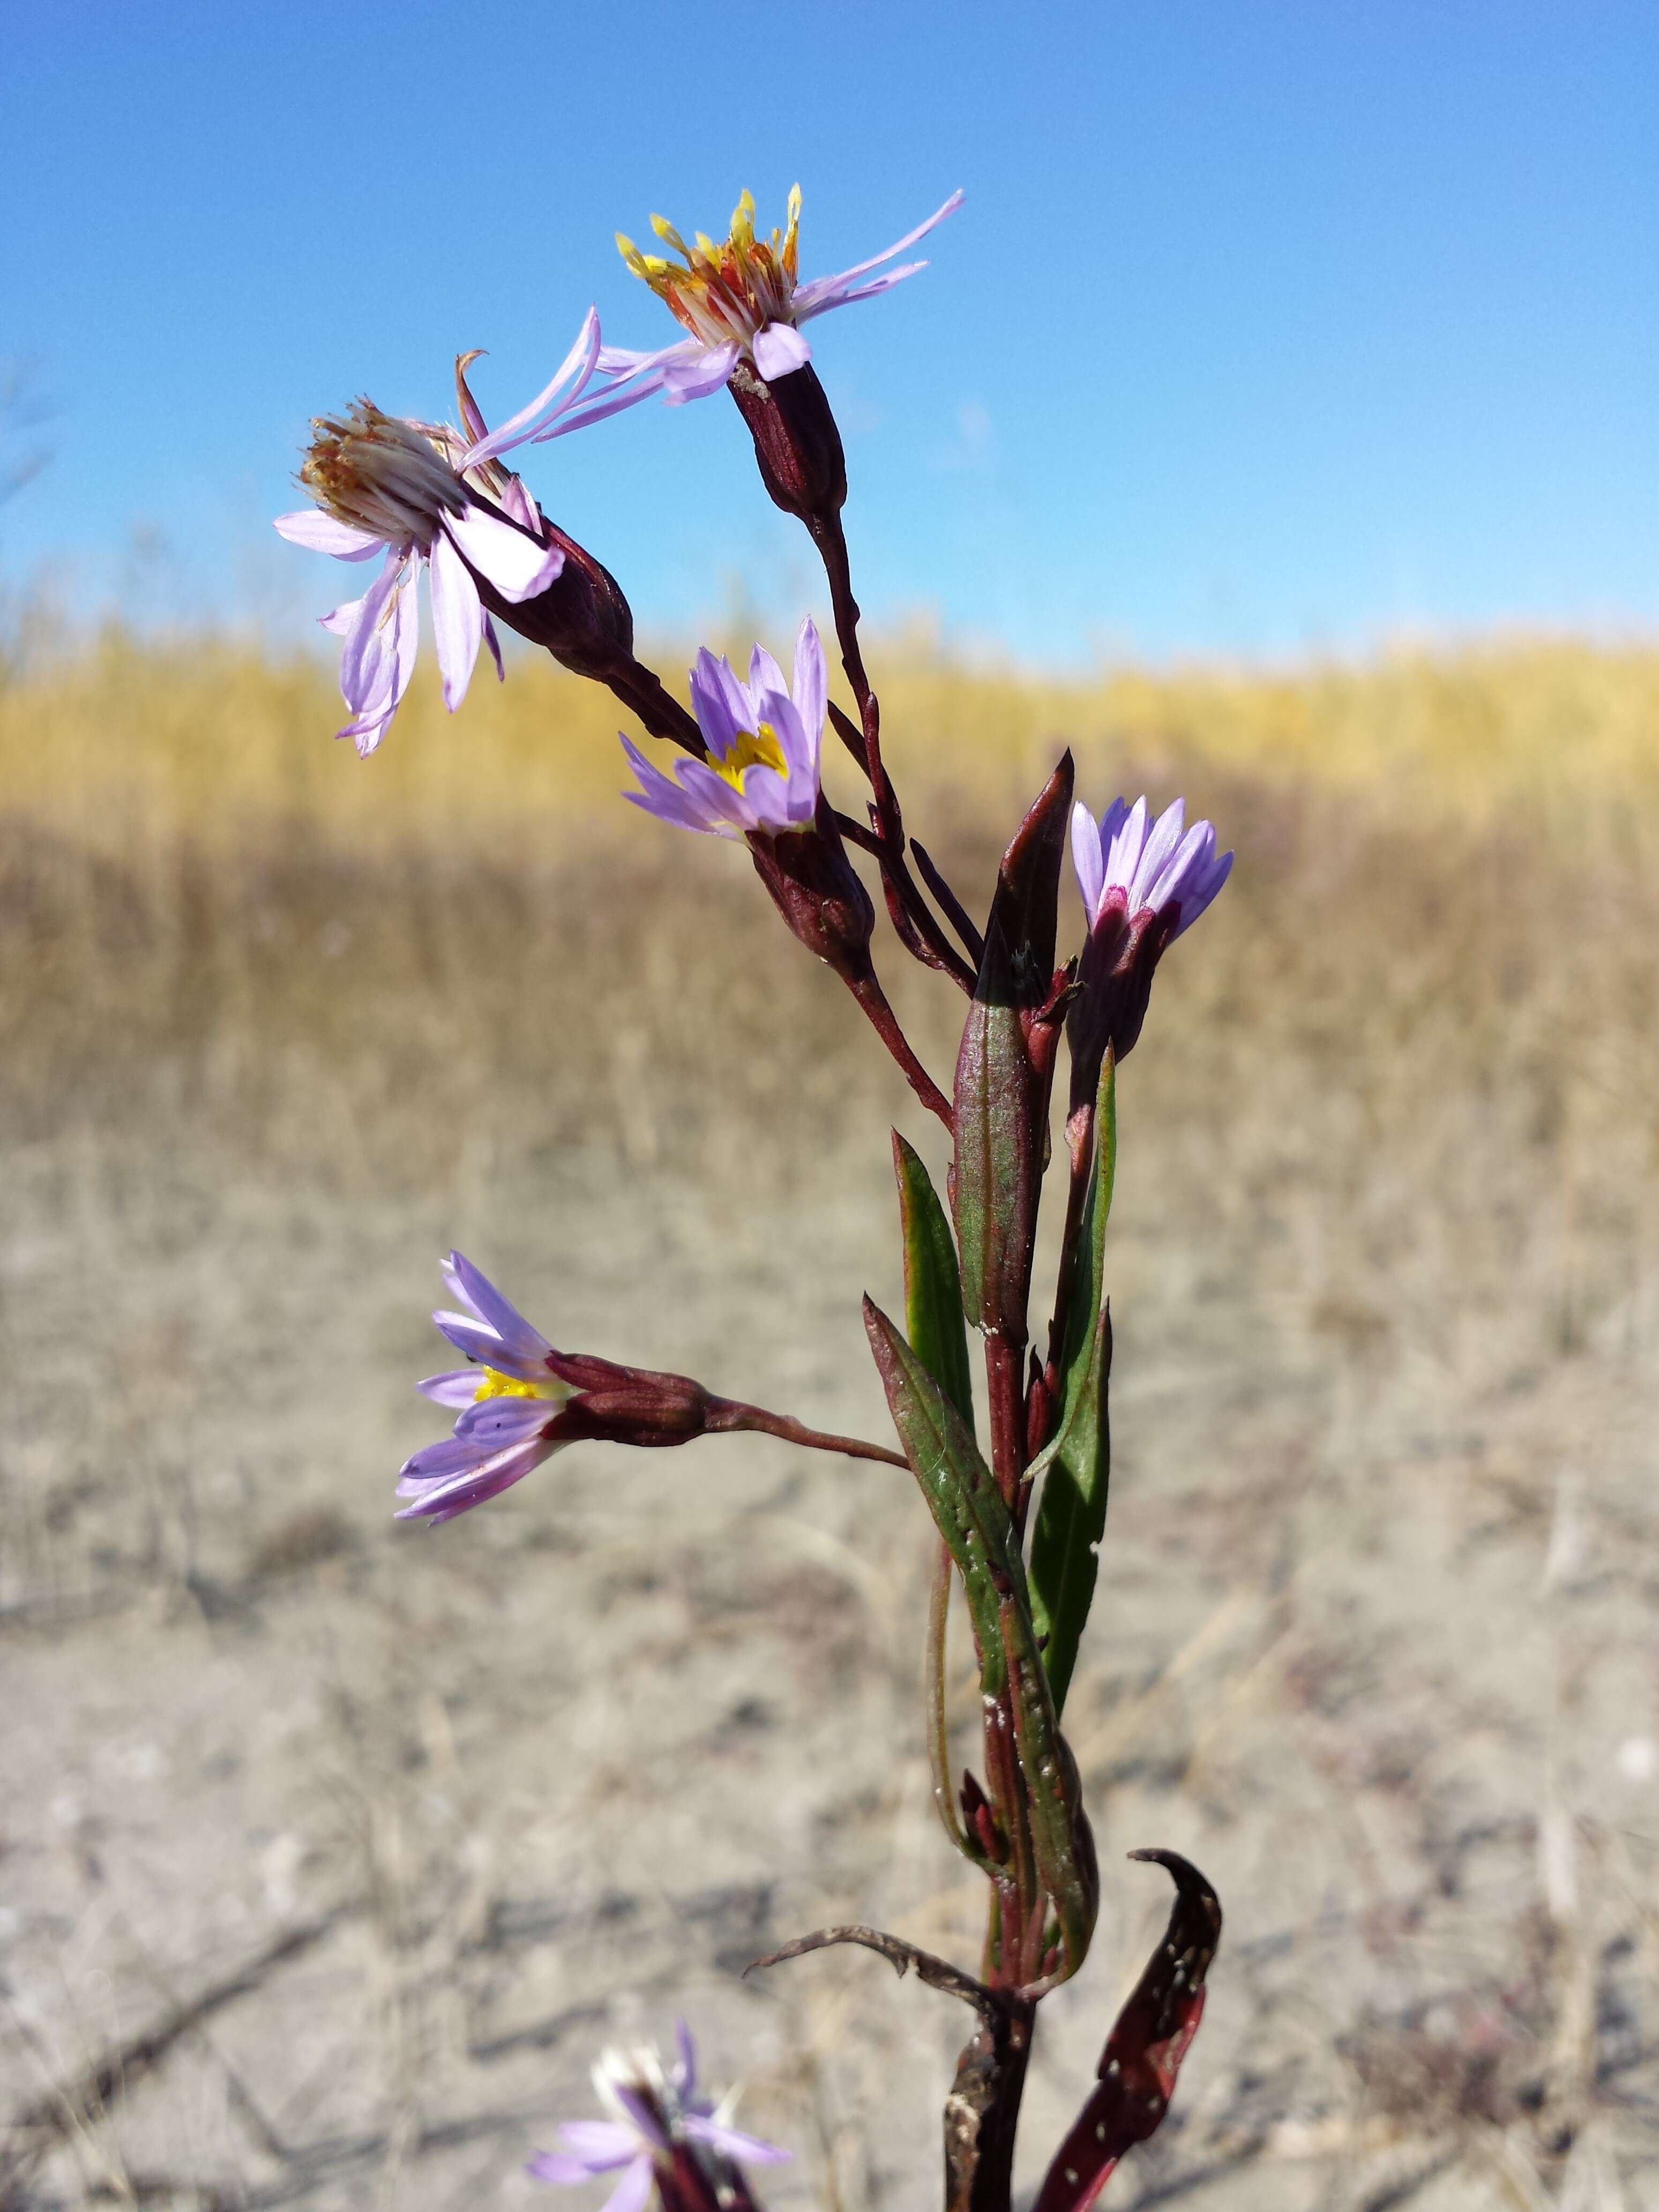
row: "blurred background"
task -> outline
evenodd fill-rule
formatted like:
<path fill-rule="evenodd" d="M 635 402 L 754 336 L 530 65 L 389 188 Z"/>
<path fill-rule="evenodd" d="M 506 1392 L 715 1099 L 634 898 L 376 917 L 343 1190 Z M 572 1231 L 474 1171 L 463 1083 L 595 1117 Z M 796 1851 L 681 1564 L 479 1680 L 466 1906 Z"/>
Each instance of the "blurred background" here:
<path fill-rule="evenodd" d="M 494 419 L 550 374 L 590 300 L 617 343 L 671 333 L 617 258 L 658 210 L 720 234 L 739 188 L 767 224 L 804 185 L 802 267 L 840 269 L 882 248 L 963 185 L 963 208 L 893 295 L 814 325 L 817 362 L 844 430 L 848 540 L 908 821 L 980 909 L 1009 829 L 1063 746 L 1097 811 L 1117 792 L 1182 793 L 1239 858 L 1213 912 L 1172 951 L 1121 1085 L 1122 1141 L 1109 1268 L 1116 1339 L 1113 1518 L 1069 1717 L 1107 1873 L 1097 1946 L 1081 1979 L 1045 2008 L 1019 2172 L 1030 2188 L 1168 1904 L 1122 1853 L 1164 1844 L 1191 1856 L 1220 1890 L 1228 1917 L 1207 2021 L 1153 2143 L 1133 2154 L 1107 2202 L 1362 2211 L 1659 2205 L 1659 15 L 1647 4 L 710 9 L 311 5 L 40 10 L 11 24 L 0 89 L 0 2205 L 527 2206 L 522 2169 L 561 2120 L 592 2110 L 587 2069 L 605 2044 L 698 2030 L 709 2071 L 796 2154 L 769 2201 L 872 2212 L 935 2201 L 939 2108 L 966 2021 L 940 1996 L 834 1954 L 743 1982 L 757 1953 L 826 1921 L 869 1919 L 970 1961 L 979 1886 L 960 1881 L 929 1805 L 919 1711 L 928 1535 L 921 1502 L 890 1469 L 820 1460 L 757 1437 L 639 1457 L 580 1449 L 438 1532 L 393 1525 L 399 1461 L 440 1431 L 410 1385 L 437 1364 L 437 1255 L 459 1244 L 557 1340 L 879 1437 L 858 1295 L 900 1295 L 886 1126 L 937 1135 L 822 971 L 776 924 L 740 854 L 676 836 L 618 799 L 614 703 L 526 654 L 451 720 L 429 669 L 364 766 L 330 733 L 343 718 L 313 617 L 343 595 L 332 565 L 281 544 L 310 415 L 367 392 L 402 411 L 444 410 L 451 356 L 486 344 L 477 388 Z M 735 410 L 649 407 L 532 455 L 543 504 L 614 569 L 677 683 L 697 641 L 786 653 L 802 613 L 826 611 L 805 538 L 765 501 Z M 887 945 L 884 971 L 920 1049 L 950 1068 L 957 997 Z"/>

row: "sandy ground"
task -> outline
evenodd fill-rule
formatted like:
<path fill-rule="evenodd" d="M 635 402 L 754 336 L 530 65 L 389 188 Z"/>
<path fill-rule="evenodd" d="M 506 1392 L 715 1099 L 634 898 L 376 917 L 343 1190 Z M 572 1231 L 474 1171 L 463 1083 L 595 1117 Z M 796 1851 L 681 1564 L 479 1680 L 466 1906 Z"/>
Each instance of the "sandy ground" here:
<path fill-rule="evenodd" d="M 434 1534 L 390 1523 L 395 1462 L 434 1429 L 408 1381 L 435 1363 L 422 1309 L 448 1242 L 473 1252 L 555 1336 L 684 1368 L 827 1425 L 884 1435 L 879 1395 L 860 1343 L 857 1293 L 896 1297 L 890 1198 L 878 1146 L 790 1191 L 708 1200 L 610 1143 L 514 1158 L 475 1147 L 445 1188 L 416 1200 L 256 1168 L 208 1138 L 66 1127 L 7 1158 L 0 1322 L 11 1394 L 0 1631 L 6 2203 L 442 2207 L 539 2199 L 520 2167 L 559 2118 L 587 2112 L 595 2051 L 693 2021 L 715 2077 L 744 2081 L 747 2122 L 798 2150 L 769 2199 L 860 2211 L 936 2202 L 938 2108 L 966 2015 L 859 1954 L 738 1977 L 757 1952 L 824 1920 L 868 1919 L 972 1960 L 980 1902 L 933 1822 L 921 1749 L 917 1650 L 928 1531 L 902 1475 L 736 1438 L 656 1457 L 574 1450 L 493 1507 Z M 1268 1119 L 1218 1201 L 1142 1100 L 1127 1070 L 1122 1197 L 1114 1233 L 1117 1463 L 1106 1571 L 1069 1715 L 1109 1877 L 1096 1951 L 1080 1981 L 1044 2008 L 1021 2174 L 1034 2186 L 1166 1908 L 1160 1875 L 1120 1854 L 1158 1844 L 1194 1857 L 1227 1907 L 1211 2007 L 1169 2127 L 1113 2184 L 1113 2202 L 1271 2208 L 1659 2204 L 1654 1960 L 1659 1772 L 1654 1612 L 1659 1276 L 1649 1267 L 1582 1327 L 1562 1316 L 1559 1210 L 1542 1202 L 1472 1255 L 1470 1221 L 1411 1201 L 1388 1157 L 1297 1174 Z M 1362 1291 L 1345 1255 L 1371 1250 Z"/>
<path fill-rule="evenodd" d="M 69 863 L 22 827 L 7 866 L 32 952 L 0 977 L 10 1050 L 0 1122 L 0 2205 L 408 2208 L 545 2203 L 522 2166 L 563 2118 L 590 2113 L 594 2054 L 690 2020 L 750 2124 L 798 2153 L 763 2191 L 774 2206 L 908 2212 L 938 2203 L 939 2110 L 967 2015 L 865 1954 L 821 1955 L 743 1980 L 754 1955 L 826 1921 L 868 1920 L 972 1963 L 981 1901 L 933 1822 L 921 1749 L 919 1653 L 931 1530 L 904 1474 L 734 1437 L 659 1455 L 574 1449 L 493 1505 L 436 1533 L 392 1523 L 395 1467 L 440 1425 L 410 1384 L 437 1364 L 438 1254 L 466 1249 L 556 1341 L 674 1369 L 836 1430 L 884 1435 L 857 1300 L 899 1301 L 885 1121 L 939 1149 L 827 981 L 803 969 L 728 854 L 617 860 L 331 859 L 275 837 L 253 865 L 189 851 L 149 889 Z M 1447 844 L 1243 787 L 1218 795 L 1244 854 L 1224 910 L 1172 953 L 1122 1090 L 1122 1159 L 1109 1249 L 1116 1470 L 1101 1589 L 1067 1716 L 1108 1878 L 1096 1948 L 1080 1979 L 1044 2007 L 1023 2141 L 1022 2186 L 1034 2188 L 1168 1909 L 1164 1876 L 1121 1854 L 1172 1846 L 1211 1876 L 1228 1915 L 1207 2016 L 1166 2128 L 1114 2180 L 1107 2203 L 1299 2212 L 1659 2207 L 1658 1188 L 1653 878 L 1623 846 L 1545 878 L 1527 828 Z M 915 1030 L 937 1066 L 949 1066 L 951 1005 Z M 972 1753 L 965 1634 L 956 1641 L 960 1754 Z"/>

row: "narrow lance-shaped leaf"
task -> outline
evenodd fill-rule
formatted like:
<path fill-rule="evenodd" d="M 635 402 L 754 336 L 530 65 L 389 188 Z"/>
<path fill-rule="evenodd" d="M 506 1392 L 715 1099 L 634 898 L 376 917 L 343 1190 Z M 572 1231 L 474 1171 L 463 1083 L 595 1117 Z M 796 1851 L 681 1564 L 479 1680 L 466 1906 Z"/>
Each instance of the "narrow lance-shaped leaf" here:
<path fill-rule="evenodd" d="M 1032 2212 L 1087 2212 L 1127 2150 L 1152 2135 L 1164 2119 L 1181 2065 L 1200 2025 L 1206 2002 L 1205 1978 L 1218 1942 L 1223 1915 L 1215 1893 L 1200 1872 L 1176 1853 L 1153 1850 L 1133 1852 L 1132 1858 L 1164 1864 L 1177 1885 L 1176 1899 L 1164 1936 L 1110 2032 L 1099 2063 L 1097 2083 L 1052 2162 Z"/>
<path fill-rule="evenodd" d="M 1114 1185 L 1116 1140 L 1114 1063 L 1109 1054 L 1103 1066 L 1097 1107 L 1094 1167 L 1074 1262 L 1073 1289 L 1061 1361 L 1060 1412 L 1055 1435 L 1032 1468 L 1046 1476 L 1031 1544 L 1030 1580 L 1033 1613 L 1057 1712 L 1063 1707 L 1095 1589 L 1107 1510 L 1109 1475 L 1108 1390 L 1111 1350 L 1110 1319 L 1103 1292 L 1104 1237 Z"/>
<path fill-rule="evenodd" d="M 974 1417 L 971 1373 L 957 1254 L 949 1221 L 920 1155 L 896 1130 L 892 1138 L 902 1231 L 907 1331 L 910 1345 L 971 1431 Z"/>
<path fill-rule="evenodd" d="M 892 1138 L 902 1221 L 907 1327 L 910 1345 L 970 1429 L 974 1426 L 972 1382 L 957 1261 L 951 1225 L 920 1155 L 896 1130 Z M 969 1837 L 959 1817 L 950 1761 L 945 1667 L 952 1563 L 949 1547 L 941 1538 L 930 1600 L 926 1656 L 927 1735 L 934 1803 L 952 1845 L 977 1864 L 986 1863 L 981 1844 Z"/>
<path fill-rule="evenodd" d="M 1075 1972 L 1086 1954 L 1099 1902 L 1092 1843 L 1076 1789 L 1074 1767 L 1060 1733 L 1031 1618 L 1024 1564 L 1011 1516 L 972 1435 L 945 1394 L 890 1319 L 866 1297 L 864 1305 L 866 1325 L 900 1440 L 939 1529 L 962 1575 L 981 1659 L 982 1694 L 1011 1701 L 1037 1874 L 1058 1920 L 1065 1962 L 1060 1979 Z"/>

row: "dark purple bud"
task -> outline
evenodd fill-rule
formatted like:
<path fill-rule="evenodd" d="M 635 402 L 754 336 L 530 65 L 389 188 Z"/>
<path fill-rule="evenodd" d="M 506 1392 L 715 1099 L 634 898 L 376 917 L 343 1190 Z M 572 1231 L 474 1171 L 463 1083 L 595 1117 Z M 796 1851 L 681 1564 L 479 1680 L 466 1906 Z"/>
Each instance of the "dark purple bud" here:
<path fill-rule="evenodd" d="M 751 434 L 762 479 L 770 497 L 780 508 L 800 520 L 815 532 L 833 523 L 845 502 L 848 488 L 844 453 L 837 427 L 820 382 L 810 363 L 769 382 L 762 380 L 748 360 L 739 359 L 728 386 Z"/>
<path fill-rule="evenodd" d="M 953 1200 L 961 1257 L 964 1310 L 969 1321 L 1017 1347 L 1026 1342 L 1028 1298 L 1041 1180 L 1046 1162 L 1048 1103 L 1068 981 L 1054 972 L 1059 882 L 1073 779 L 1068 752 L 1031 808 L 1004 857 L 985 935 L 985 949 L 958 1056 L 955 1091 L 957 1145 Z"/>

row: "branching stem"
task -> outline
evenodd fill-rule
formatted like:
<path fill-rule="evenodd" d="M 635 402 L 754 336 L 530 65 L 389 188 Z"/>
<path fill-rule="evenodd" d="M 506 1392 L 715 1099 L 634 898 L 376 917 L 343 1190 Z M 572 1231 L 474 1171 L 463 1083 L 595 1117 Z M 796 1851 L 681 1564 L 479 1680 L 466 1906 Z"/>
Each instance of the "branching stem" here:
<path fill-rule="evenodd" d="M 857 1438 L 817 1431 L 793 1418 L 740 1401 L 717 1399 L 711 1401 L 708 1425 L 709 1432 L 750 1431 L 768 1434 L 807 1449 L 907 1468 L 908 1464 L 902 1455 L 884 1446 Z"/>

